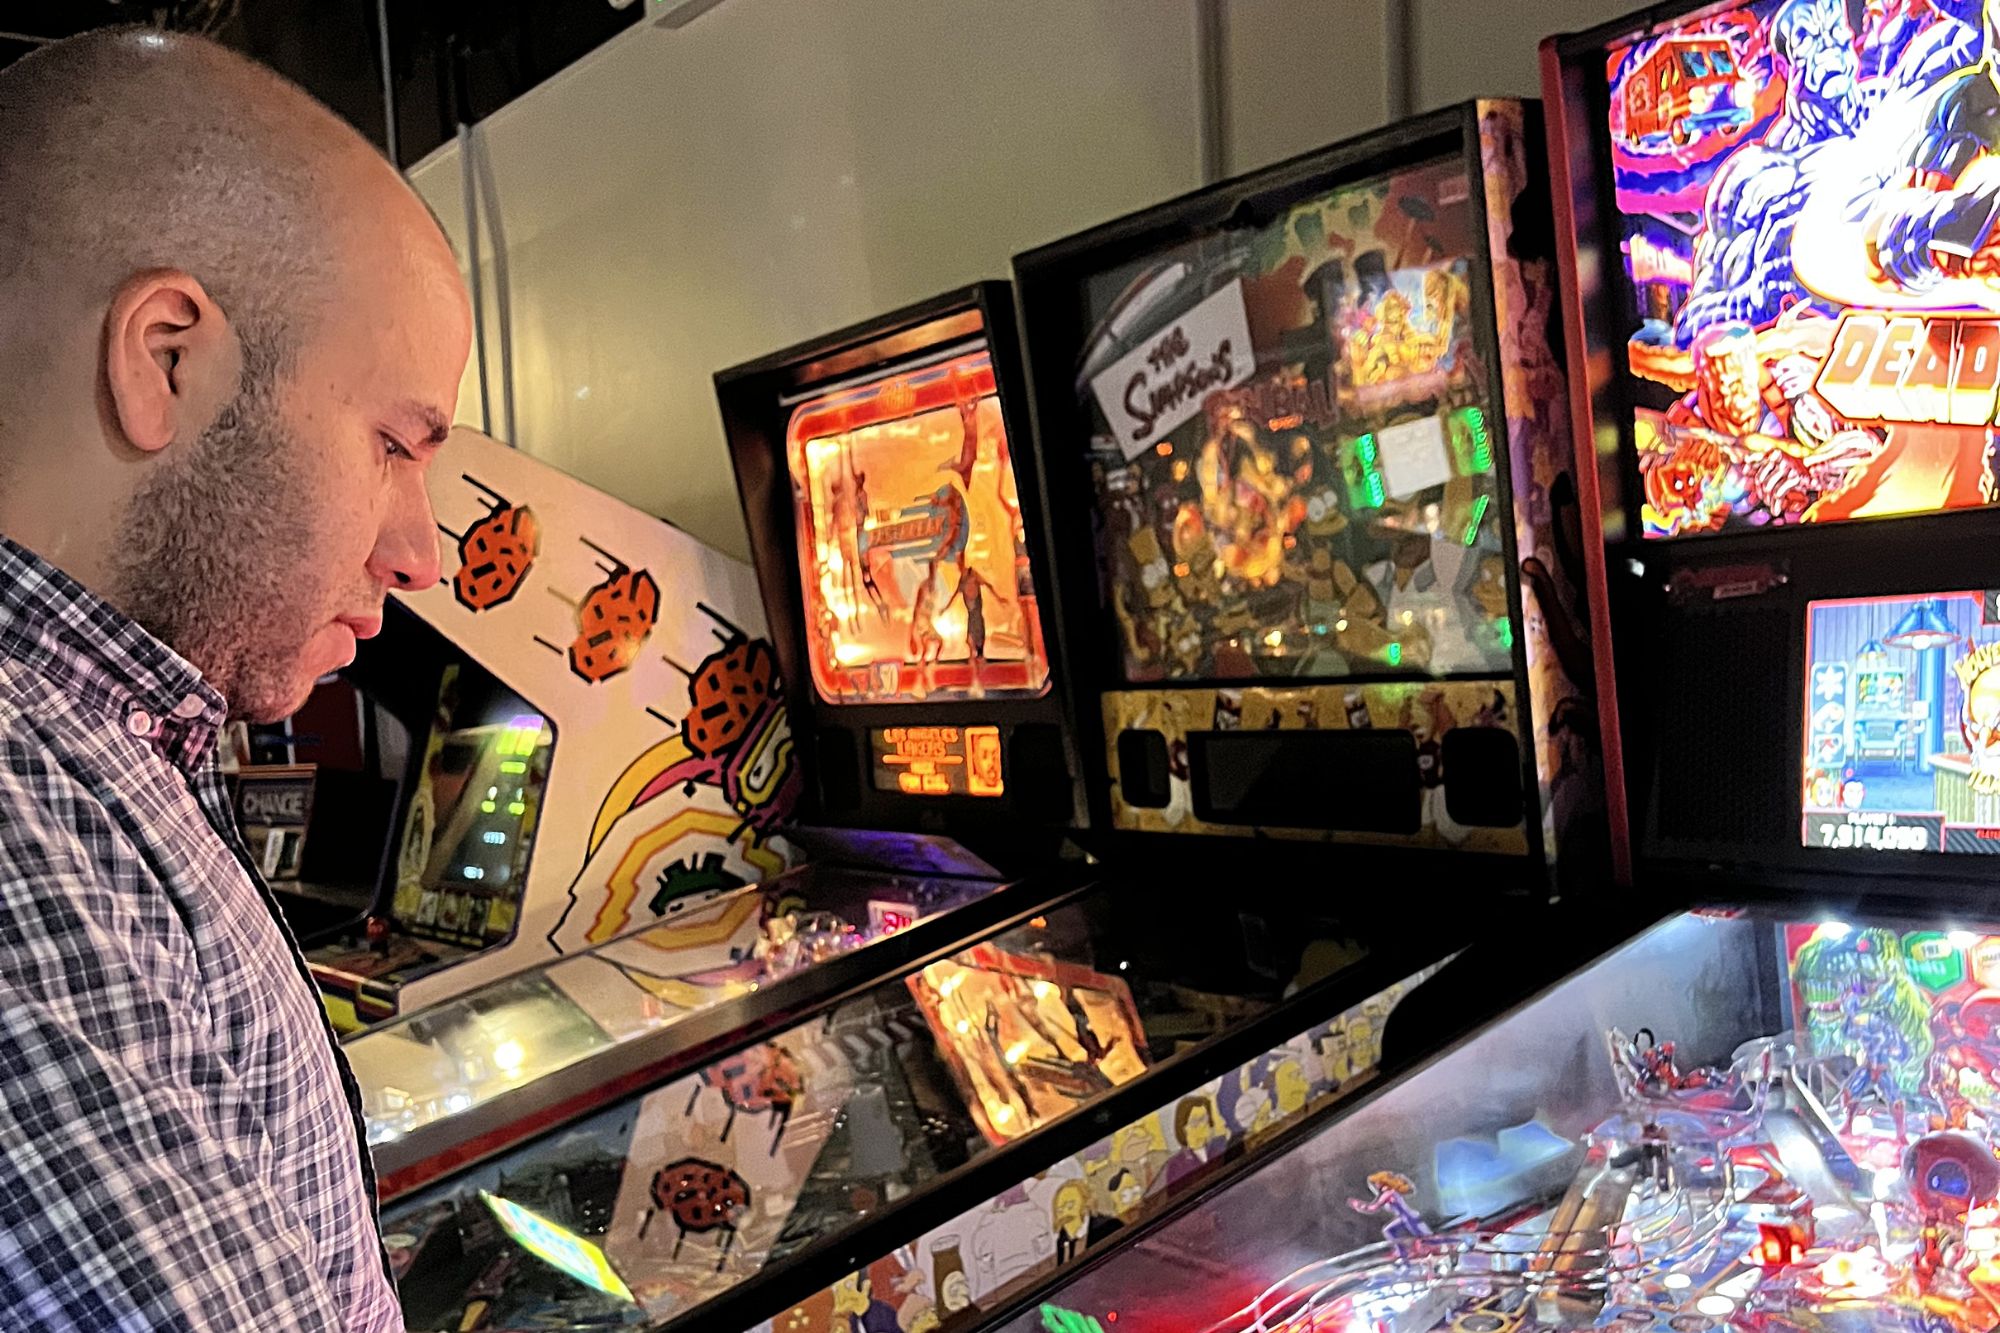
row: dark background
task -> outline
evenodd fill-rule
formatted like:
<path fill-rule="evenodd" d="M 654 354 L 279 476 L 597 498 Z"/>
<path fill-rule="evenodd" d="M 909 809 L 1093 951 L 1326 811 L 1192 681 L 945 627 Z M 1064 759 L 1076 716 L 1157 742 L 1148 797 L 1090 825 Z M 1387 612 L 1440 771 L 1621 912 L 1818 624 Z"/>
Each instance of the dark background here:
<path fill-rule="evenodd" d="M 619 32 L 645 19 L 650 0 L 636 0 L 617 10 L 606 0 L 386 0 L 399 165 L 408 166 L 454 135 L 459 122 L 474 123 L 564 68 Z M 377 0 L 0 0 L 0 64 L 11 63 L 43 41 L 109 25 L 135 23 L 204 32 L 263 61 L 305 86 L 379 144 L 388 147 Z"/>

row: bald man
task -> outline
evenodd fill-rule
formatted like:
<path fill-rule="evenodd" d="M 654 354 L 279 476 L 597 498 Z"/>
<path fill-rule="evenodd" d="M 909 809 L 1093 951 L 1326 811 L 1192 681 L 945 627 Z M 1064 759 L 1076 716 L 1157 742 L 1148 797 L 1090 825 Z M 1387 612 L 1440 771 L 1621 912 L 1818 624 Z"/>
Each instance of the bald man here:
<path fill-rule="evenodd" d="M 0 1330 L 389 1330 L 403 1327 L 379 1238 L 358 1098 L 299 954 L 238 838 L 216 769 L 216 734 L 227 718 L 279 719 L 379 628 L 386 591 L 423 589 L 438 578 L 438 545 L 424 473 L 448 426 L 472 334 L 451 249 L 395 170 L 332 114 L 280 78 L 207 42 L 124 31 L 58 43 L 0 72 L 0 1224 Z"/>

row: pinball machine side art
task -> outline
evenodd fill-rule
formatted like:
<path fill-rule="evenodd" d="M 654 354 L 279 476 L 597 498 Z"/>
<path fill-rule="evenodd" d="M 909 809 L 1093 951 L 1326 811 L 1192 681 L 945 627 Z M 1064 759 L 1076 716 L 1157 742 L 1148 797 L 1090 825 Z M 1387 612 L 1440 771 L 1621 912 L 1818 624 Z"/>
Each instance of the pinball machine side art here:
<path fill-rule="evenodd" d="M 1565 833 L 1602 816 L 1603 790 L 1583 549 L 1565 371 L 1555 351 L 1556 270 L 1553 253 L 1534 253 L 1537 238 L 1547 237 L 1547 225 L 1516 227 L 1515 213 L 1544 208 L 1549 184 L 1532 176 L 1523 108 L 1519 102 L 1478 103 L 1495 319 L 1499 343 L 1520 580 L 1522 646 L 1525 654 L 1545 853 L 1553 860 Z"/>
<path fill-rule="evenodd" d="M 946 1332 L 978 1324 L 981 1312 L 1005 1305 L 1030 1286 L 1081 1260 L 1088 1251 L 1202 1186 L 1216 1170 L 1374 1077 L 1387 1014 L 1434 969 L 1426 969 L 1203 1085 L 901 1247 L 759 1326 L 751 1333 L 819 1333 L 837 1313 L 857 1315 L 886 1303 L 900 1328 L 935 1327 Z"/>
<path fill-rule="evenodd" d="M 404 1012 L 560 954 L 656 922 L 686 892 L 758 882 L 788 865 L 791 852 L 778 832 L 796 801 L 800 783 L 751 569 L 664 523 L 487 436 L 456 430 L 431 469 L 431 496 L 445 544 L 443 584 L 400 600 L 543 714 L 563 741 L 550 770 L 517 933 L 511 943 L 406 986 L 399 1006 Z"/>

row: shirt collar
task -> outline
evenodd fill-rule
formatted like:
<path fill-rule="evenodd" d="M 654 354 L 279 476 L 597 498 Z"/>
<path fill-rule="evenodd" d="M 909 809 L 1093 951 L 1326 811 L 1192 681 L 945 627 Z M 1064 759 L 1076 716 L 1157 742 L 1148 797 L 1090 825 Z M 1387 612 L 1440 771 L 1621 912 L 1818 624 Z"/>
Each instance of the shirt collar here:
<path fill-rule="evenodd" d="M 32 552 L 0 536 L 0 657 L 29 669 L 84 710 L 131 735 L 148 741 L 188 772 L 208 758 L 226 716 L 225 700 L 203 680 L 200 671 L 131 619 Z"/>

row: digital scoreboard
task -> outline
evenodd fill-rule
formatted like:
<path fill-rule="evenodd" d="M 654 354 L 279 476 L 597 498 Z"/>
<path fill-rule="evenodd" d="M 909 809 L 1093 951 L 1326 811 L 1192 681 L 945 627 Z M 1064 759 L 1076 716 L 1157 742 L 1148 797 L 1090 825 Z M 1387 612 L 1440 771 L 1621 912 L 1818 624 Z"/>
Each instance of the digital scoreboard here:
<path fill-rule="evenodd" d="M 871 728 L 872 780 L 878 790 L 925 796 L 1000 797 L 1005 791 L 1001 740 L 998 726 L 931 725 Z"/>

